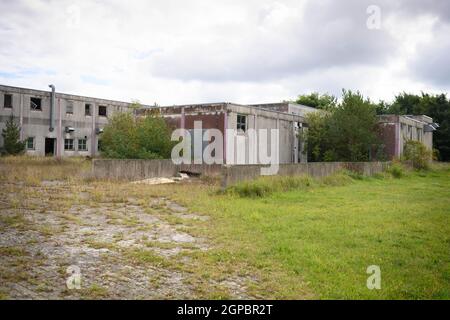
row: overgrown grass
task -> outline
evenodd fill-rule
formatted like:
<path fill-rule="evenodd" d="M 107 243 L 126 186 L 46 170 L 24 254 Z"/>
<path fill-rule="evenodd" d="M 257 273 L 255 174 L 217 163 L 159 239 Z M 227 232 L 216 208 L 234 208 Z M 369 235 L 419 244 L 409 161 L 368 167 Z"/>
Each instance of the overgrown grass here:
<path fill-rule="evenodd" d="M 59 180 L 63 181 L 87 178 L 91 165 L 91 161 L 84 158 L 70 158 L 58 159 L 51 157 L 21 156 L 8 156 L 6 157 L 0 157 L 0 182 L 7 182 L 11 183 L 19 181 L 31 186 L 39 186 L 41 182 L 46 180 L 48 181 Z"/>
<path fill-rule="evenodd" d="M 84 172 L 89 171 L 89 162 L 79 159 L 69 159 L 63 164 L 55 164 L 53 159 L 13 159 L 3 158 L 0 162 L 0 179 L 26 181 L 28 174 L 43 180 L 69 180 L 73 189 L 90 193 L 86 200 L 57 198 L 58 205 L 80 201 L 93 207 L 102 202 L 127 202 L 132 197 L 150 210 L 163 209 L 150 202 L 152 198 L 166 197 L 188 207 L 189 211 L 209 216 L 207 222 L 197 221 L 189 231 L 194 236 L 208 240 L 208 250 L 190 252 L 168 259 L 159 255 L 153 247 L 162 247 L 146 239 L 143 243 L 147 248 L 125 252 L 130 262 L 154 268 L 176 269 L 186 275 L 185 282 L 194 288 L 195 297 L 224 298 L 230 297 L 228 290 L 218 284 L 225 280 L 236 278 L 241 279 L 249 295 L 256 298 L 389 299 L 450 299 L 450 167 L 446 164 L 439 164 L 426 171 L 407 170 L 402 167 L 400 179 L 392 178 L 397 174 L 390 171 L 370 178 L 347 172 L 320 179 L 305 177 L 266 177 L 258 181 L 244 183 L 229 189 L 224 193 L 217 193 L 218 187 L 211 184 L 192 183 L 156 186 L 89 180 L 83 178 Z M 378 265 L 381 269 L 381 290 L 369 290 L 366 286 L 368 265 Z M 27 225 L 22 216 L 5 216 L 0 219 L 6 226 Z M 95 286 L 86 292 L 86 298 L 101 298 L 109 295 L 102 287 Z M 91 246 L 101 248 L 106 244 L 90 241 Z M 6 249 L 9 255 L 20 255 L 20 251 Z M 17 208 L 25 205 L 18 197 Z M 82 178 L 69 178 L 70 173 Z M 50 234 L 53 230 L 38 230 Z M 29 187 L 28 192 L 40 189 Z M 120 235 L 113 240 L 120 240 Z"/>
<path fill-rule="evenodd" d="M 256 180 L 242 182 L 229 187 L 225 191 L 225 193 L 231 195 L 237 195 L 241 197 L 247 197 L 251 198 L 264 197 L 271 195 L 278 192 L 286 192 L 296 190 L 304 190 L 310 188 L 322 186 L 342 186 L 351 183 L 352 179 L 361 179 L 363 177 L 349 171 L 342 171 L 333 175 L 321 178 L 312 178 L 308 176 L 270 176 L 262 177 Z"/>
<path fill-rule="evenodd" d="M 188 195 L 175 195 L 185 201 L 192 210 L 208 213 L 212 218 L 210 224 L 198 231 L 215 240 L 215 248 L 208 253 L 195 257 L 202 270 L 196 272 L 212 277 L 224 272 L 230 273 L 245 270 L 259 279 L 258 283 L 247 286 L 254 296 L 273 298 L 374 299 L 450 299 L 450 168 L 448 165 L 427 171 L 410 171 L 399 179 L 393 179 L 390 173 L 369 178 L 355 179 L 336 187 L 309 185 L 308 180 L 296 179 L 294 183 L 281 182 L 272 189 L 267 179 L 256 183 L 256 190 L 272 190 L 267 197 L 254 196 L 249 199 L 246 195 L 259 195 L 261 191 L 253 191 L 251 182 L 226 194 L 204 197 L 199 196 L 206 191 L 191 188 Z M 366 285 L 368 275 L 366 271 L 369 265 L 378 265 L 381 269 L 381 290 L 369 290 Z M 246 196 L 241 198 L 239 191 Z"/>

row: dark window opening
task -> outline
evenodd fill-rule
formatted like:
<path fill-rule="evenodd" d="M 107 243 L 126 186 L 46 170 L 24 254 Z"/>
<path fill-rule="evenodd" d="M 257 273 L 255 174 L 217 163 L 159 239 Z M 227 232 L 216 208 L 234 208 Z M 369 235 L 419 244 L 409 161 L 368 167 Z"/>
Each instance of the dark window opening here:
<path fill-rule="evenodd" d="M 71 102 L 67 102 L 66 109 L 66 114 L 73 114 L 73 103 Z"/>
<path fill-rule="evenodd" d="M 12 108 L 12 95 L 10 94 L 5 94 L 4 97 L 4 108 Z"/>
<path fill-rule="evenodd" d="M 91 105 L 89 104 L 85 104 L 85 116 L 91 116 Z"/>
<path fill-rule="evenodd" d="M 29 150 L 34 150 L 35 148 L 34 141 L 34 137 L 28 137 L 26 141 L 26 148 Z"/>
<path fill-rule="evenodd" d="M 245 115 L 239 115 L 238 113 L 237 118 L 237 130 L 241 130 L 245 132 L 246 130 L 246 120 L 247 116 Z"/>
<path fill-rule="evenodd" d="M 87 140 L 85 139 L 78 139 L 78 150 L 81 151 L 87 151 Z"/>
<path fill-rule="evenodd" d="M 98 151 L 102 151 L 102 141 L 100 140 L 98 140 L 97 149 Z"/>
<path fill-rule="evenodd" d="M 99 116 L 105 116 L 106 118 L 107 114 L 107 110 L 106 106 L 99 106 L 98 113 Z"/>
<path fill-rule="evenodd" d="M 36 98 L 32 97 L 31 99 L 30 97 L 30 109 L 33 110 L 37 110 L 41 111 L 42 110 L 41 101 L 42 101 L 41 98 Z"/>
<path fill-rule="evenodd" d="M 74 148 L 73 139 L 65 139 L 64 144 L 64 149 L 67 150 L 74 150 Z"/>

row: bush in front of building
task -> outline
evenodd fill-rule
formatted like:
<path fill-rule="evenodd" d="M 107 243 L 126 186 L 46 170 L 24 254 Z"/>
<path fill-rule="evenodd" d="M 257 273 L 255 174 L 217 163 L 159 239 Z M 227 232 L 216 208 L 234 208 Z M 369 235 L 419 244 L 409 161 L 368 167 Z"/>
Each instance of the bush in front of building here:
<path fill-rule="evenodd" d="M 426 148 L 424 144 L 418 141 L 408 140 L 405 144 L 404 148 L 403 159 L 411 162 L 412 166 L 416 169 L 429 169 L 429 164 L 432 158 L 432 152 Z"/>
<path fill-rule="evenodd" d="M 6 127 L 2 130 L 2 134 L 4 142 L 3 148 L 0 152 L 4 155 L 17 155 L 23 153 L 25 150 L 25 142 L 20 140 L 20 127 L 16 124 L 12 115 L 6 122 Z"/>
<path fill-rule="evenodd" d="M 106 158 L 129 159 L 166 159 L 170 158 L 172 148 L 174 143 L 171 139 L 171 132 L 164 119 L 156 115 L 151 115 L 141 118 L 136 118 L 130 113 L 118 113 L 113 115 L 110 122 L 104 129 L 101 139 L 101 155 Z"/>
<path fill-rule="evenodd" d="M 306 142 L 309 161 L 369 161 L 373 159 L 372 150 L 379 151 L 381 143 L 376 135 L 375 129 L 377 124 L 376 109 L 374 104 L 368 99 L 363 97 L 359 92 L 355 92 L 343 90 L 342 100 L 337 106 L 330 108 L 324 113 L 311 113 L 307 115 L 308 123 L 308 131 L 306 135 Z"/>
<path fill-rule="evenodd" d="M 399 162 L 397 161 L 393 161 L 393 162 L 387 171 L 393 176 L 391 177 L 398 178 L 396 179 L 403 177 L 405 174 L 405 169 L 403 165 Z"/>

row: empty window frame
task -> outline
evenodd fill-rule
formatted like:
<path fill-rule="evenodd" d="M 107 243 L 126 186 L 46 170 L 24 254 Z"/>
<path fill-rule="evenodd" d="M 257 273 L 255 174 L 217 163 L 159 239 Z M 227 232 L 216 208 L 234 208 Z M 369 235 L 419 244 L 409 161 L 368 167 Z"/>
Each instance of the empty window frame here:
<path fill-rule="evenodd" d="M 26 141 L 26 148 L 29 150 L 34 150 L 35 148 L 35 138 L 33 137 L 28 137 Z"/>
<path fill-rule="evenodd" d="M 87 151 L 87 140 L 85 139 L 78 139 L 78 150 L 81 151 Z"/>
<path fill-rule="evenodd" d="M 238 131 L 241 130 L 245 132 L 247 128 L 246 125 L 246 121 L 247 117 L 246 115 L 242 115 L 238 114 L 237 117 L 237 129 Z"/>
<path fill-rule="evenodd" d="M 71 101 L 67 101 L 66 106 L 66 114 L 72 115 L 73 113 L 73 102 Z"/>
<path fill-rule="evenodd" d="M 99 106 L 98 109 L 98 115 L 100 116 L 102 116 L 106 117 L 107 115 L 107 107 L 105 106 Z"/>
<path fill-rule="evenodd" d="M 42 100 L 41 98 L 31 97 L 30 100 L 30 109 L 33 110 L 42 111 Z"/>
<path fill-rule="evenodd" d="M 5 94 L 4 97 L 4 108 L 12 108 L 12 101 L 13 97 L 12 94 Z"/>
<path fill-rule="evenodd" d="M 97 151 L 102 151 L 102 141 L 100 140 L 98 140 L 97 147 Z"/>
<path fill-rule="evenodd" d="M 64 149 L 67 150 L 74 150 L 74 140 L 72 139 L 65 139 L 64 142 Z"/>
<path fill-rule="evenodd" d="M 91 105 L 89 104 L 85 104 L 85 116 L 91 116 Z"/>

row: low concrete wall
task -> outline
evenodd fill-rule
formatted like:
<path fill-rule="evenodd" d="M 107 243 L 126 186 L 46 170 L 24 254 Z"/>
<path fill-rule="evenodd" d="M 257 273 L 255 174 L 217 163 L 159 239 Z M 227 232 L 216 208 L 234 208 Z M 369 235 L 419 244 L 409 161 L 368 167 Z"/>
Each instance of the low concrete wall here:
<path fill-rule="evenodd" d="M 157 177 L 172 177 L 181 171 L 190 172 L 196 174 L 215 176 L 222 174 L 222 165 L 214 165 L 198 164 L 187 165 L 183 164 L 179 165 L 174 164 L 171 159 L 163 160 L 141 160 L 135 159 L 131 160 L 113 159 L 93 159 L 93 175 L 95 178 L 106 179 L 133 180 L 139 180 Z"/>
<path fill-rule="evenodd" d="M 178 167 L 173 164 L 171 160 L 132 160 L 110 159 L 93 159 L 93 173 L 94 177 L 104 179 L 113 179 L 136 180 L 158 177 L 173 177 L 178 171 Z"/>
<path fill-rule="evenodd" d="M 261 176 L 261 168 L 266 166 L 260 165 L 237 165 L 229 166 L 200 164 L 184 165 L 186 164 L 178 165 L 173 164 L 172 160 L 131 160 L 109 159 L 93 159 L 93 176 L 97 178 L 106 179 L 138 180 L 157 177 L 174 177 L 178 172 L 183 171 L 204 175 L 217 176 L 222 176 L 224 187 L 243 181 L 256 179 Z M 364 175 L 372 175 L 383 171 L 389 166 L 389 162 L 319 162 L 315 163 L 280 164 L 277 175 L 284 176 L 307 175 L 314 177 L 322 177 L 330 175 L 340 170 L 346 169 L 357 172 Z"/>
<path fill-rule="evenodd" d="M 280 176 L 285 176 L 308 175 L 314 177 L 322 177 L 332 175 L 332 174 L 344 169 L 350 170 L 368 176 L 381 172 L 387 169 L 389 165 L 389 162 L 315 162 L 317 163 L 295 164 L 281 164 L 277 173 Z M 262 165 L 237 165 L 235 166 L 224 166 L 222 171 L 223 179 L 222 187 L 225 187 L 243 181 L 254 180 L 261 176 L 261 171 Z"/>

